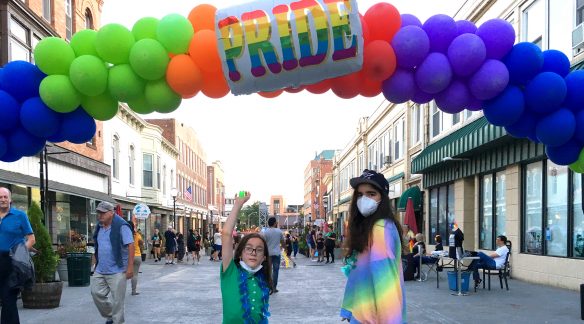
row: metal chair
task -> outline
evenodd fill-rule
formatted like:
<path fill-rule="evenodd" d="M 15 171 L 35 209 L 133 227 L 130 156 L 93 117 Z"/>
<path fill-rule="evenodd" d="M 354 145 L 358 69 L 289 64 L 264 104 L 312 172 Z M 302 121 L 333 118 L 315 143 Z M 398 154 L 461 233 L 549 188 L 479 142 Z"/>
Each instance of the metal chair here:
<path fill-rule="evenodd" d="M 491 290 L 491 275 L 498 275 L 501 289 L 503 289 L 503 279 L 505 283 L 506 290 L 509 290 L 508 283 L 508 277 L 510 277 L 510 269 L 509 260 L 511 253 L 512 242 L 508 241 L 507 240 L 506 245 L 509 251 L 506 256 L 504 266 L 499 269 L 487 269 L 483 268 L 483 274 L 482 279 L 483 289 L 485 289 L 485 276 L 488 276 L 488 289 Z"/>

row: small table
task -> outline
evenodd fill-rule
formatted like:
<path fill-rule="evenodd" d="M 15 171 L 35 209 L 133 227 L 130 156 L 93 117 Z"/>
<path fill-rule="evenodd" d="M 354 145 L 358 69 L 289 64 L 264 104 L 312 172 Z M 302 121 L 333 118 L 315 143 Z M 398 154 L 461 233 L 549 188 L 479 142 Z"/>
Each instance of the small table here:
<path fill-rule="evenodd" d="M 476 260 L 481 259 L 478 257 L 463 257 L 462 259 L 458 259 L 454 261 L 458 263 L 457 266 L 457 288 L 458 292 L 452 293 L 452 295 L 457 296 L 466 296 L 469 294 L 462 292 L 461 277 L 461 275 L 462 261 L 469 260 Z"/>

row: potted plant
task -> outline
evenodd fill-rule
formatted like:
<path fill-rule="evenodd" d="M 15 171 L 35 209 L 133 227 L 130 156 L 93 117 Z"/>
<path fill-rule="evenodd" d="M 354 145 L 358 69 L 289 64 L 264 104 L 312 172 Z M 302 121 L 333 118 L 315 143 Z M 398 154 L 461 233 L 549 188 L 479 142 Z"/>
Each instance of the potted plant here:
<path fill-rule="evenodd" d="M 60 244 L 57 249 L 57 253 L 59 256 L 59 262 L 57 266 L 57 272 L 61 281 L 68 281 L 68 267 L 67 258 L 73 253 L 85 253 L 87 249 L 87 245 L 83 235 L 80 234 L 73 230 L 71 230 L 69 236 L 69 242 L 64 244 Z"/>
<path fill-rule="evenodd" d="M 31 289 L 26 289 L 22 291 L 23 308 L 33 308 L 38 309 L 55 308 L 59 306 L 61 297 L 63 284 L 62 281 L 55 281 L 55 272 L 59 258 L 53 249 L 48 231 L 42 224 L 43 214 L 37 202 L 32 202 L 28 211 L 28 215 L 36 240 L 34 248 L 38 251 L 36 255 L 32 257 L 35 269 L 35 283 Z"/>

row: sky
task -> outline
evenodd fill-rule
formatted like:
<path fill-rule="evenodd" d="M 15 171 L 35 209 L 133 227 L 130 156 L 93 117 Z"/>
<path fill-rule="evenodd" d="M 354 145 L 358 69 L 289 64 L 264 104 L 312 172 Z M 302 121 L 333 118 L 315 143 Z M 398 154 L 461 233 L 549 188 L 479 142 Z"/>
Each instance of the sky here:
<path fill-rule="evenodd" d="M 357 97 L 349 100 L 338 98 L 330 91 L 319 96 L 305 91 L 296 94 L 285 93 L 274 99 L 267 99 L 258 95 L 234 96 L 230 94 L 220 99 L 210 99 L 201 94 L 191 99 L 184 100 L 178 110 L 169 114 L 153 114 L 142 116 L 146 118 L 176 118 L 191 126 L 197 133 L 207 155 L 208 165 L 217 160 L 221 161 L 225 176 L 226 196 L 231 196 L 241 190 L 251 191 L 251 200 L 269 202 L 270 195 L 283 195 L 287 204 L 304 204 L 304 170 L 316 154 L 324 150 L 344 149 L 355 135 L 359 118 L 370 115 L 378 107 L 387 103 L 382 95 L 372 98 Z M 243 0 L 163 0 L 105 0 L 103 7 L 101 24 L 118 23 L 130 28 L 138 19 L 146 17 L 161 18 L 168 14 L 175 13 L 187 16 L 192 8 L 200 4 L 209 3 L 220 9 L 250 2 Z M 415 14 L 423 23 L 428 17 L 439 13 L 453 16 L 465 0 L 389 0 L 401 13 Z M 357 0 L 359 11 L 364 14 L 368 8 L 381 1 Z"/>

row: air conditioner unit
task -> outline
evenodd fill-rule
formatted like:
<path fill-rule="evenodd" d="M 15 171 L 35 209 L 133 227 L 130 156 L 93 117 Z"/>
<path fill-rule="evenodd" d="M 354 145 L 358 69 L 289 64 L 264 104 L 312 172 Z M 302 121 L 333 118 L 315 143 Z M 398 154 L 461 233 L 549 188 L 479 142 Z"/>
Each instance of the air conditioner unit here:
<path fill-rule="evenodd" d="M 384 158 L 384 164 L 388 165 L 391 164 L 392 160 L 391 162 L 391 157 L 390 155 L 386 155 Z"/>
<path fill-rule="evenodd" d="M 583 51 L 584 49 L 584 24 L 580 24 L 573 30 L 572 35 L 572 43 L 574 56 Z"/>

